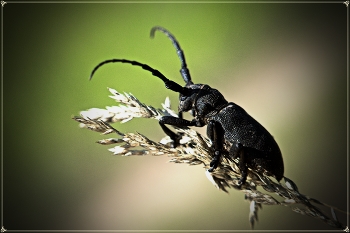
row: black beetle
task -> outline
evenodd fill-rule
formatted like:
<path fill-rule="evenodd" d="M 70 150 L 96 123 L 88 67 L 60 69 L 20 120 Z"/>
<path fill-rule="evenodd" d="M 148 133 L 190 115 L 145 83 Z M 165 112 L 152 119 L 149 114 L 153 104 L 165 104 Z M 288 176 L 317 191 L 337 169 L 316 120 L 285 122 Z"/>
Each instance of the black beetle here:
<path fill-rule="evenodd" d="M 234 159 L 239 157 L 239 167 L 241 171 L 241 177 L 238 183 L 240 185 L 245 183 L 247 176 L 247 168 L 273 176 L 279 181 L 282 179 L 284 171 L 283 158 L 278 145 L 271 134 L 242 108 L 234 103 L 226 101 L 222 94 L 217 90 L 205 84 L 193 84 L 185 59 L 184 54 L 174 36 L 168 31 L 161 27 L 153 27 L 150 34 L 153 39 L 156 30 L 163 32 L 172 42 L 181 62 L 181 67 L 180 72 L 186 84 L 184 87 L 167 78 L 159 71 L 139 62 L 123 59 L 112 59 L 103 61 L 94 68 L 90 77 L 90 81 L 98 68 L 105 64 L 117 62 L 126 63 L 133 65 L 140 66 L 162 80 L 165 84 L 166 88 L 179 93 L 179 118 L 171 116 L 164 116 L 158 121 L 163 130 L 173 141 L 173 147 L 178 146 L 181 135 L 176 134 L 167 127 L 166 124 L 180 127 L 185 126 L 194 126 L 201 127 L 207 124 L 207 135 L 212 142 L 213 158 L 211 162 L 209 171 L 211 172 L 219 165 L 221 154 L 226 153 Z M 189 111 L 194 118 L 190 121 L 182 118 L 182 113 Z"/>

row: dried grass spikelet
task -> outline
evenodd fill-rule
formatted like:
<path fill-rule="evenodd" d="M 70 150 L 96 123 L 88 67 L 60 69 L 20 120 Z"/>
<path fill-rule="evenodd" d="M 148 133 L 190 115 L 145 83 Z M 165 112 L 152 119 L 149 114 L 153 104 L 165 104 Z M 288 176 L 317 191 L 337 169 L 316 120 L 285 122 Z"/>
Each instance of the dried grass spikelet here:
<path fill-rule="evenodd" d="M 124 123 L 136 117 L 160 119 L 160 117 L 168 115 L 177 116 L 175 112 L 171 110 L 168 97 L 162 105 L 163 109 L 158 109 L 141 103 L 136 97 L 131 94 L 122 94 L 113 89 L 109 88 L 108 89 L 112 95 L 110 97 L 121 105 L 109 107 L 105 109 L 92 108 L 86 111 L 81 111 L 79 115 L 72 118 L 79 122 L 81 127 L 104 134 L 110 134 L 115 133 L 121 138 L 116 138 L 102 139 L 96 142 L 102 145 L 117 145 L 109 149 L 114 155 L 128 156 L 137 155 L 146 155 L 150 154 L 155 156 L 164 155 L 171 157 L 170 162 L 194 165 L 202 164 L 206 170 L 205 174 L 215 187 L 222 191 L 227 192 L 227 189 L 232 188 L 240 191 L 245 194 L 245 199 L 250 202 L 249 222 L 252 228 L 258 219 L 258 211 L 263 205 L 278 205 L 291 206 L 294 212 L 314 217 L 326 223 L 335 228 L 344 229 L 343 225 L 339 222 L 335 214 L 335 210 L 342 211 L 300 193 L 295 183 L 291 180 L 285 177 L 283 184 L 278 182 L 272 178 L 249 169 L 248 174 L 248 179 L 244 185 L 238 187 L 237 183 L 241 175 L 238 166 L 238 161 L 234 160 L 226 154 L 223 154 L 220 165 L 212 172 L 207 172 L 211 159 L 211 144 L 210 140 L 193 130 L 187 127 L 183 128 L 174 127 L 174 131 L 183 135 L 178 148 L 170 148 L 171 141 L 168 136 L 164 138 L 159 142 L 155 142 L 140 133 L 121 133 L 110 125 L 110 123 L 119 122 Z M 330 207 L 333 217 L 329 217 L 313 204 Z M 295 203 L 303 208 L 294 207 Z M 262 191 L 257 190 L 258 187 L 262 188 Z M 277 198 L 283 200 L 278 202 Z"/>

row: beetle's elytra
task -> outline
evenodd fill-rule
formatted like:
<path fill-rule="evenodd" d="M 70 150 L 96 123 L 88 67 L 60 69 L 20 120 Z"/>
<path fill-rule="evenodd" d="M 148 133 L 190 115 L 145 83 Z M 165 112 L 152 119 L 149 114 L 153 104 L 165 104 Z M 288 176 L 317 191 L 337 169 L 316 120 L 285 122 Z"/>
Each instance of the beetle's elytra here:
<path fill-rule="evenodd" d="M 279 181 L 283 178 L 284 168 L 282 155 L 278 145 L 270 133 L 259 123 L 247 113 L 244 109 L 232 102 L 228 102 L 220 92 L 205 84 L 193 84 L 186 62 L 184 54 L 179 44 L 173 35 L 167 30 L 161 27 L 153 27 L 150 32 L 153 38 L 156 31 L 160 31 L 166 35 L 172 42 L 175 48 L 181 63 L 180 73 L 186 84 L 184 87 L 167 78 L 159 71 L 145 64 L 135 61 L 123 59 L 111 59 L 103 61 L 94 68 L 89 79 L 91 79 L 98 68 L 105 64 L 117 62 L 126 63 L 137 66 L 140 66 L 162 80 L 165 84 L 166 88 L 179 93 L 179 117 L 168 116 L 164 116 L 158 121 L 164 132 L 173 140 L 173 147 L 178 146 L 181 136 L 170 130 L 166 125 L 180 126 L 191 126 L 202 127 L 207 125 L 207 135 L 212 142 L 213 158 L 210 164 L 210 172 L 214 170 L 220 163 L 220 158 L 223 153 L 227 154 L 233 158 L 239 158 L 239 167 L 241 171 L 241 177 L 238 183 L 240 185 L 245 183 L 247 176 L 248 167 L 258 172 L 263 172 L 268 175 L 273 176 Z M 194 118 L 190 121 L 182 118 L 182 113 L 189 111 Z"/>

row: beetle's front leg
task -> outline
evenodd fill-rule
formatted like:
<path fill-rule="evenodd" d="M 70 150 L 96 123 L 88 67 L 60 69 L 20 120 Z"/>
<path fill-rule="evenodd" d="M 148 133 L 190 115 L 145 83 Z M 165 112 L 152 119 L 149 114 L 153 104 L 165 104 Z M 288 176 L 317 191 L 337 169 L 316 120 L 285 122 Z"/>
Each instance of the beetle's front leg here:
<path fill-rule="evenodd" d="M 194 119 L 191 121 L 184 119 L 171 116 L 164 116 L 160 118 L 159 123 L 164 132 L 174 141 L 173 147 L 177 147 L 180 143 L 181 135 L 175 133 L 168 128 L 165 124 L 171 125 L 179 127 L 188 126 L 204 126 L 204 124 L 202 124 L 198 121 L 195 119 Z"/>
<path fill-rule="evenodd" d="M 212 141 L 214 149 L 214 156 L 211 162 L 210 163 L 210 167 L 208 171 L 211 172 L 217 167 L 220 161 L 221 153 L 223 148 L 224 138 L 224 132 L 222 127 L 220 123 L 215 121 L 209 121 L 208 123 L 207 130 L 207 134 L 210 140 Z"/>

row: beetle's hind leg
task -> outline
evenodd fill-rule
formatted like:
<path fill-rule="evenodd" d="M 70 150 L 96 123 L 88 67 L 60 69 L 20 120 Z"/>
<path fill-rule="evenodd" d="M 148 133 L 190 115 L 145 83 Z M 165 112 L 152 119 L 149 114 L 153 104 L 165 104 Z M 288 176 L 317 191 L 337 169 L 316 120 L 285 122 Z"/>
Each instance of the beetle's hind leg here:
<path fill-rule="evenodd" d="M 241 172 L 241 177 L 239 181 L 238 180 L 238 185 L 240 186 L 245 183 L 247 178 L 247 174 L 248 168 L 246 164 L 246 155 L 245 151 L 246 151 L 241 143 L 237 142 L 234 144 L 233 144 L 231 148 L 229 153 L 232 158 L 234 159 L 238 157 L 239 157 L 239 168 Z"/>

